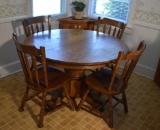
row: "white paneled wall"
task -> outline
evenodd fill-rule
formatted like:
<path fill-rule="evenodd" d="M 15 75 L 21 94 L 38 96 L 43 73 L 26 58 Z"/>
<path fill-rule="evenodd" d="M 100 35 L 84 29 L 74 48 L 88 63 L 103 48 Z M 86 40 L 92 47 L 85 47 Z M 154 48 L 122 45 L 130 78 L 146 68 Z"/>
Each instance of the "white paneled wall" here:
<path fill-rule="evenodd" d="M 137 72 L 145 76 L 153 79 L 155 74 L 155 73 L 159 58 L 160 58 L 160 30 L 153 29 L 148 27 L 144 27 L 139 25 L 134 25 L 133 30 L 134 28 L 134 32 L 132 36 L 133 42 L 133 44 L 136 44 L 136 47 L 140 40 L 145 40 L 145 41 L 147 45 L 146 49 L 140 59 L 137 66 L 136 71 Z"/>
<path fill-rule="evenodd" d="M 2 77 L 10 74 L 17 71 L 20 68 L 16 68 L 18 67 L 16 62 L 17 62 L 18 59 L 17 54 L 15 50 L 15 48 L 11 38 L 12 37 L 13 29 L 12 24 L 10 23 L 4 23 L 0 24 L 0 77 Z"/>
<path fill-rule="evenodd" d="M 125 43 L 129 46 L 130 50 L 136 49 L 138 45 L 141 40 L 145 40 L 147 47 L 139 61 L 136 67 L 135 72 L 136 72 L 149 78 L 153 79 L 154 77 L 160 54 L 159 47 L 160 49 L 160 31 L 158 30 L 134 24 L 131 33 L 125 33 L 122 39 Z M 16 21 L 14 22 L 9 22 L 0 24 L 0 72 L 0 77 L 3 77 L 16 72 L 20 70 L 21 68 L 15 47 L 12 40 L 12 33 L 15 32 L 19 35 L 21 41 L 23 41 L 25 37 L 24 36 L 23 27 L 22 29 L 21 21 Z M 57 20 L 52 23 L 52 29 L 57 28 L 59 24 Z"/>
<path fill-rule="evenodd" d="M 141 40 L 145 40 L 146 44 L 147 42 L 147 47 L 145 51 L 139 61 L 136 67 L 135 72 L 150 78 L 153 79 L 160 56 L 160 19 L 159 4 L 159 0 L 135 0 L 136 2 L 136 7 L 134 19 L 135 21 L 131 30 L 131 33 L 125 32 L 125 33 L 122 39 L 129 47 L 131 50 L 136 48 Z M 24 34 L 23 29 L 21 25 L 21 21 L 14 21 L 13 18 L 15 19 L 24 17 L 28 15 L 27 6 L 27 1 L 29 0 L 0 0 L 0 13 L 0 78 L 16 72 L 20 70 L 21 68 L 15 47 L 12 40 L 12 33 L 15 32 L 19 35 L 21 41 L 22 39 L 22 42 L 24 38 Z M 58 21 L 54 21 L 52 25 L 52 28 L 58 28 Z M 69 9 L 67 14 L 71 15 L 71 10 Z M 80 0 L 86 2 L 84 3 L 88 3 L 88 0 Z M 87 11 L 88 7 L 87 8 L 86 6 L 85 11 Z M 12 20 L 15 22 L 10 22 L 10 20 Z M 68 1 L 71 2 L 71 0 Z"/>

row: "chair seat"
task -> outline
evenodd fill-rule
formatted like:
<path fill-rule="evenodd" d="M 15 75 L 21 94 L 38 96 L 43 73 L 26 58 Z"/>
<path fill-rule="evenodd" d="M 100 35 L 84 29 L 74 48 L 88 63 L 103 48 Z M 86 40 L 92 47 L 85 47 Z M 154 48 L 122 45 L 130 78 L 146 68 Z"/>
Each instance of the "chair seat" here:
<path fill-rule="evenodd" d="M 85 80 L 88 85 L 88 87 L 92 86 L 92 90 L 93 89 L 101 93 L 108 94 L 108 89 L 109 85 L 112 75 L 112 70 L 108 69 L 103 69 L 99 70 L 93 73 L 86 78 L 86 80 Z M 114 81 L 112 89 L 109 93 L 112 94 L 118 94 L 119 92 L 118 93 L 117 88 L 119 80 L 120 75 L 117 74 Z"/>
<path fill-rule="evenodd" d="M 63 86 L 63 84 L 67 84 L 65 83 L 69 82 L 70 78 L 63 72 L 62 71 L 52 67 L 48 66 L 47 67 L 47 72 L 48 84 L 48 88 L 45 87 L 44 76 L 43 72 L 43 68 L 41 66 L 38 70 L 38 74 L 40 78 L 41 76 L 40 81 L 40 86 L 38 87 L 39 89 L 39 91 L 44 91 L 49 92 L 47 91 L 55 90 Z M 35 84 L 34 84 L 36 91 L 37 89 L 37 84 L 35 81 Z M 33 85 L 31 84 L 29 84 L 30 88 L 34 89 Z M 33 78 L 35 79 L 36 82 L 36 77 L 35 76 Z"/>
<path fill-rule="evenodd" d="M 48 76 L 48 89 L 47 87 L 46 91 L 54 90 L 58 88 L 62 87 L 62 85 L 67 83 L 70 79 L 67 75 L 66 77 L 66 74 L 63 72 L 53 72 L 55 73 L 49 72 L 47 76 Z M 41 86 L 44 86 L 44 79 L 42 79 L 44 78 L 40 79 L 40 82 Z"/>

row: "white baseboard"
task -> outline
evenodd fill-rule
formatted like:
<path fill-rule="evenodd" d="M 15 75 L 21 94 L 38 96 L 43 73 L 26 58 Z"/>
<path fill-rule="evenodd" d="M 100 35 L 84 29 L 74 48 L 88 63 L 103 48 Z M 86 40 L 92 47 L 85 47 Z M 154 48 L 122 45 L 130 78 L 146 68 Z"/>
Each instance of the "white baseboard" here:
<path fill-rule="evenodd" d="M 19 61 L 15 62 L 10 64 L 8 64 L 4 66 L 0 67 L 0 78 L 2 78 L 15 73 L 21 71 L 22 69 L 21 65 Z"/>
<path fill-rule="evenodd" d="M 0 67 L 0 78 L 10 75 L 22 70 L 21 65 L 19 61 L 18 61 L 16 62 L 15 62 L 11 64 L 5 65 L 7 66 Z M 154 76 L 156 71 L 152 69 L 142 65 L 138 64 L 137 63 L 135 70 L 134 68 L 134 73 L 136 73 L 143 76 L 148 78 L 150 79 L 154 79 Z"/>
<path fill-rule="evenodd" d="M 138 64 L 137 64 L 134 70 L 134 72 L 145 77 L 149 78 L 150 79 L 154 79 L 155 74 L 156 70 L 154 70 L 148 67 Z"/>

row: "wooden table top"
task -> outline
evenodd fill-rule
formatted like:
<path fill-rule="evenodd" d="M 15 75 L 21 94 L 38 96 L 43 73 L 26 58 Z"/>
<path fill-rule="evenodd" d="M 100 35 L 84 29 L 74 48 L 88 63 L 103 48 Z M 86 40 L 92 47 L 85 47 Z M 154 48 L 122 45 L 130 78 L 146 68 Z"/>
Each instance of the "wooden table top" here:
<path fill-rule="evenodd" d="M 75 29 L 55 29 L 50 32 L 45 30 L 42 34 L 41 32 L 37 34 L 37 33 L 25 39 L 24 44 L 28 44 L 36 46 L 38 48 L 41 46 L 45 46 L 46 52 L 47 62 L 55 66 L 64 68 L 65 69 L 91 69 L 104 67 L 107 63 L 116 59 L 118 55 L 118 52 L 121 51 L 127 52 L 128 48 L 126 44 L 120 40 L 116 38 L 101 33 L 99 34 L 98 35 L 96 31 L 85 30 Z"/>

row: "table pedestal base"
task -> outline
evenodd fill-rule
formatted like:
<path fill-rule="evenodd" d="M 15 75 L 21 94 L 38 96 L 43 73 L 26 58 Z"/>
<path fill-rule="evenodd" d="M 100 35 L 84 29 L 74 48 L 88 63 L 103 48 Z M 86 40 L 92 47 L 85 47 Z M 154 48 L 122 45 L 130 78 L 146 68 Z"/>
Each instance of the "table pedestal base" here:
<path fill-rule="evenodd" d="M 65 71 L 71 78 L 71 83 L 69 87 L 69 93 L 71 97 L 72 98 L 81 97 L 85 86 L 84 83 L 85 74 L 85 70 L 73 70 L 65 69 Z"/>

